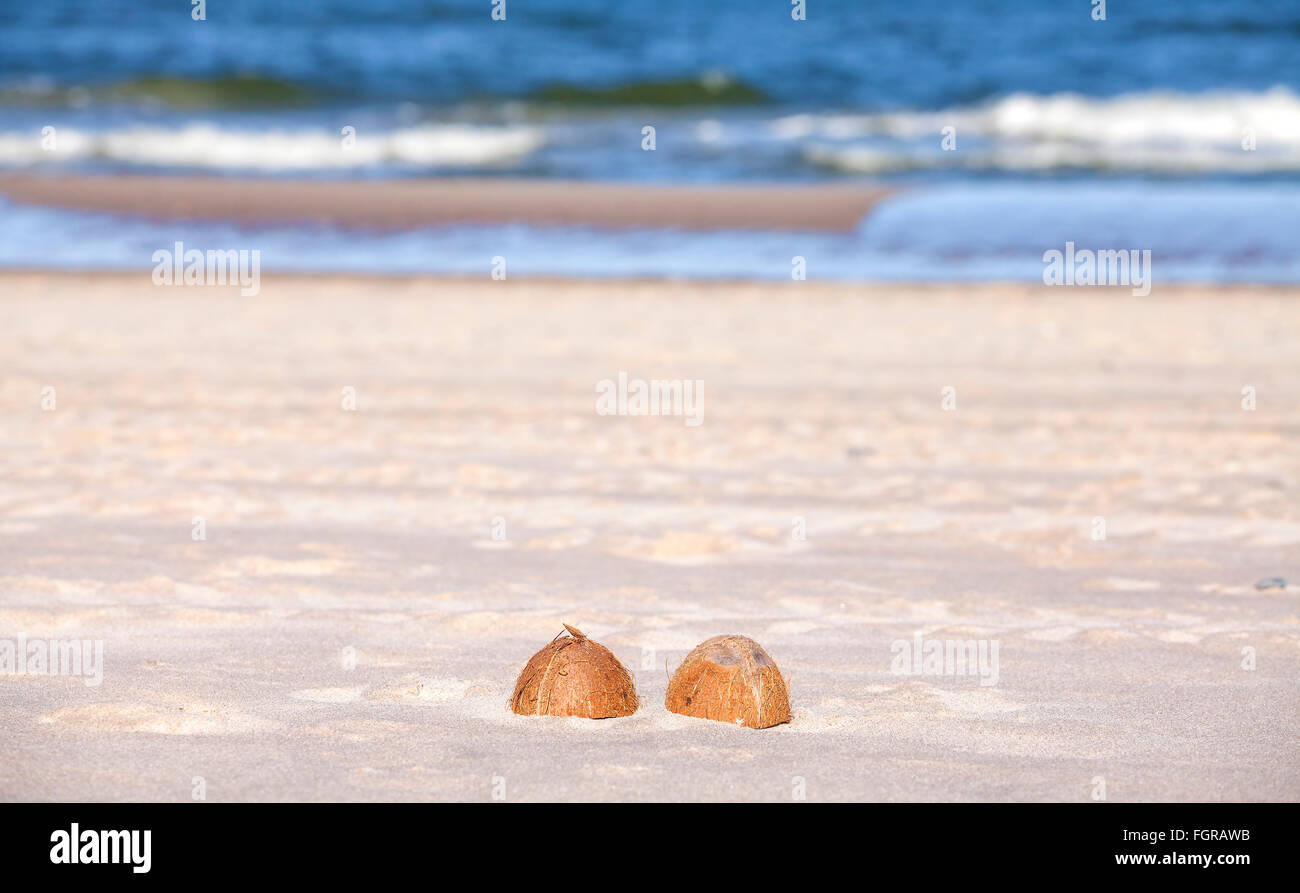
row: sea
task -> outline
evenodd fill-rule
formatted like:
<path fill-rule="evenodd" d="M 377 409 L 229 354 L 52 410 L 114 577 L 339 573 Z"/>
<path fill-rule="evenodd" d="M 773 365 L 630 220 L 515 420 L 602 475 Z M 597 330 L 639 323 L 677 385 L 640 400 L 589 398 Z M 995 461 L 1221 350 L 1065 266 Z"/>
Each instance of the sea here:
<path fill-rule="evenodd" d="M 337 231 L 317 226 L 242 227 L 41 209 L 0 200 L 0 267 L 147 267 L 153 249 L 176 242 L 259 248 L 264 269 L 487 274 L 493 256 L 508 256 L 515 275 L 789 279 L 792 255 L 804 256 L 809 280 L 1042 280 L 1045 252 L 1072 243 L 1080 249 L 1151 251 L 1154 281 L 1300 283 L 1300 0 L 951 0 L 300 0 L 0 0 L 0 174 L 120 173 L 311 179 L 486 177 L 699 184 L 827 183 L 892 187 L 897 191 L 850 233 L 645 230 L 503 226 L 444 226 L 397 232 Z"/>

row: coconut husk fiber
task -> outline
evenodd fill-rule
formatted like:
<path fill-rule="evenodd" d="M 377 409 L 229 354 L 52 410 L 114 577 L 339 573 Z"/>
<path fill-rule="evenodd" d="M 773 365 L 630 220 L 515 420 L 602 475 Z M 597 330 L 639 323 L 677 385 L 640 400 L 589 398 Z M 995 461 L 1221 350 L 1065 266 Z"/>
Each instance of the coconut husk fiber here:
<path fill-rule="evenodd" d="M 789 695 L 786 683 L 777 666 L 765 649 L 752 639 L 741 635 L 720 635 L 706 640 L 690 652 L 677 669 L 668 685 L 665 706 L 670 712 L 756 728 L 766 728 L 790 721 Z"/>
<path fill-rule="evenodd" d="M 630 715 L 638 709 L 638 701 L 631 675 L 611 651 L 586 637 L 580 630 L 565 624 L 568 636 L 562 634 L 534 655 L 519 675 L 512 699 L 512 710 L 519 715 L 577 716 L 596 719 Z"/>

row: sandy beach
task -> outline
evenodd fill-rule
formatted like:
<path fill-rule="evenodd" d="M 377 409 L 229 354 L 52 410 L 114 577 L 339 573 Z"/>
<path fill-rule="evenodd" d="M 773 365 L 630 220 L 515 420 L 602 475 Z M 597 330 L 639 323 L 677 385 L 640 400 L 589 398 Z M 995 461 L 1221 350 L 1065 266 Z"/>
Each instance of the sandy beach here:
<path fill-rule="evenodd" d="M 147 274 L 34 272 L 0 273 L 0 638 L 103 640 L 103 684 L 47 675 L 0 676 L 0 797 L 6 800 L 190 800 L 200 780 L 207 800 L 787 800 L 803 790 L 808 800 L 1092 800 L 1167 800 L 1296 800 L 1300 795 L 1300 500 L 1300 295 L 1292 288 L 1163 287 L 1141 300 L 1120 289 L 1051 289 L 1028 285 L 832 285 L 281 276 L 266 272 L 256 299 L 225 288 L 155 288 Z M 761 732 L 665 713 L 666 675 L 697 642 L 721 632 L 760 640 L 789 679 L 793 721 Z M 579 626 L 631 669 L 643 706 L 634 716 L 600 721 L 517 717 L 507 707 L 516 673 L 567 622 Z M 596 414 L 597 382 L 629 376 L 703 381 L 702 421 Z M 999 643 L 998 680 L 891 673 L 892 644 L 917 637 Z M 1287 589 L 1255 589 L 1257 579 L 1281 576 Z"/>

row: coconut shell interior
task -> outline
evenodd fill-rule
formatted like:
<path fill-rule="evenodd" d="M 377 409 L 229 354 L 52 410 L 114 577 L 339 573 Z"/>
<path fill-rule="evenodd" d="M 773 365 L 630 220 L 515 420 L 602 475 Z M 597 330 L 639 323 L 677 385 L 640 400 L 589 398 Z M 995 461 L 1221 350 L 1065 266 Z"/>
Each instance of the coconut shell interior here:
<path fill-rule="evenodd" d="M 637 711 L 638 701 L 631 675 L 611 651 L 584 636 L 557 638 L 534 655 L 519 675 L 512 699 L 512 708 L 515 713 L 525 715 L 577 716 L 589 718 L 605 718 L 629 715 Z"/>
<path fill-rule="evenodd" d="M 755 640 L 739 635 L 723 635 L 708 639 L 691 651 L 676 670 L 668 686 L 665 705 L 670 712 L 756 728 L 765 728 L 790 721 L 789 693 L 784 678 L 768 653 Z"/>

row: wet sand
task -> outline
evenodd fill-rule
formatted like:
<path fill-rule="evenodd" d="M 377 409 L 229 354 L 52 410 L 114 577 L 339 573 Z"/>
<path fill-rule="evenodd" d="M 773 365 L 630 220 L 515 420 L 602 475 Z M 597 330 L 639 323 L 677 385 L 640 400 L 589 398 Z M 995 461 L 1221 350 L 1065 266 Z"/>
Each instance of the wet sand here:
<path fill-rule="evenodd" d="M 41 176 L 0 174 L 0 195 L 16 202 L 65 209 L 112 212 L 163 219 L 220 220 L 254 225 L 310 223 L 348 228 L 397 229 L 455 223 L 488 224 L 511 223 L 613 227 L 669 227 L 685 229 L 752 229 L 852 231 L 874 205 L 894 190 L 835 185 L 777 186 L 714 186 L 648 185 L 495 178 L 338 181 L 246 179 L 161 176 Z"/>
<path fill-rule="evenodd" d="M 1143 300 L 1118 291 L 1002 285 L 699 284 L 263 275 L 261 295 L 243 299 L 234 288 L 158 288 L 139 274 L 0 273 L 0 638 L 103 640 L 103 684 L 46 675 L 0 676 L 0 797 L 6 800 L 191 800 L 197 780 L 210 800 L 628 800 L 997 800 L 1144 800 L 1292 800 L 1300 799 L 1300 293 L 1291 289 L 1162 286 Z M 789 680 L 793 721 L 761 732 L 665 713 L 666 674 L 703 638 L 737 632 L 761 641 Z M 515 717 L 507 707 L 516 674 L 568 621 L 613 650 L 633 673 L 643 706 L 634 716 L 600 721 Z M 630 377 L 703 380 L 702 422 L 596 414 L 597 382 Z M 893 674 L 896 645 L 922 639 L 998 642 L 998 678 Z M 1290 587 L 1256 590 L 1255 580 L 1276 575 Z M 1242 388 L 1254 388 L 1256 409 L 1242 410 Z"/>

